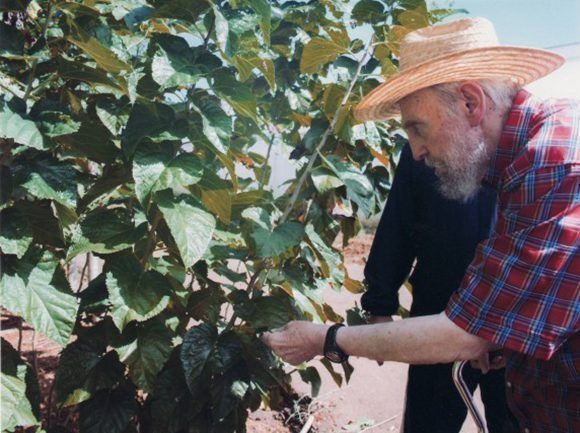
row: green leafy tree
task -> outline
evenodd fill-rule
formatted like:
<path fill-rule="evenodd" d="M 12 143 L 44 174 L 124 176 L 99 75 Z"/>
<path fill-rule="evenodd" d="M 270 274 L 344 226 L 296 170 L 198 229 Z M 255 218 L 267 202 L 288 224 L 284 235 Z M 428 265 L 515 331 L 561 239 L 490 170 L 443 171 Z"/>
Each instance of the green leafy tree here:
<path fill-rule="evenodd" d="M 2 269 L 0 296 L 2 306 L 63 347 L 54 390 L 58 405 L 78 405 L 80 432 L 243 432 L 248 412 L 264 404 L 277 409 L 291 390 L 290 377 L 257 336 L 260 332 L 282 326 L 292 319 L 343 321 L 322 299 L 323 287 L 360 292 L 362 284 L 348 277 L 340 251 L 332 245 L 340 234 L 344 245 L 360 230 L 359 218 L 377 213 L 389 187 L 393 160 L 402 145 L 397 123 L 356 124 L 350 109 L 380 82 L 379 76 L 396 72 L 398 42 L 409 30 L 433 23 L 450 11 L 427 11 L 423 0 L 346 1 L 188 0 L 152 0 L 20 1 L 0 0 L 0 172 L 2 188 L 0 198 Z M 2 341 L 3 430 L 40 425 L 37 376 L 9 343 Z M 296 178 L 277 191 L 270 185 L 272 148 L 290 150 L 297 169 Z M 89 254 L 103 260 L 103 272 L 73 291 L 65 270 Z M 317 389 L 320 380 L 315 368 L 300 368 L 300 375 Z"/>

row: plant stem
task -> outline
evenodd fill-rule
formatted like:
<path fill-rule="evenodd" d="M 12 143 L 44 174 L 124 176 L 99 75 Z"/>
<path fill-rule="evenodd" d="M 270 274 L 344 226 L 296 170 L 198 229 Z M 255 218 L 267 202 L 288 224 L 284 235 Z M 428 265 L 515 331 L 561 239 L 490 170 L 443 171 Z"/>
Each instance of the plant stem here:
<path fill-rule="evenodd" d="M 83 268 L 81 274 L 78 288 L 76 293 L 78 294 L 80 291 L 83 285 L 83 281 L 85 276 L 85 274 L 88 268 L 90 259 L 90 253 L 87 253 L 86 256 L 86 260 Z"/>
<path fill-rule="evenodd" d="M 263 190 L 268 164 L 268 163 L 275 138 L 274 134 L 273 133 L 267 149 L 267 152 L 265 160 L 261 168 L 262 169 L 261 178 L 259 182 L 259 190 Z"/>
<path fill-rule="evenodd" d="M 362 67 L 366 60 L 373 46 L 372 42 L 374 38 L 372 36 L 368 43 L 364 53 L 360 60 L 355 74 L 351 82 L 349 87 L 335 113 L 330 124 L 326 130 L 321 140 L 310 157 L 306 167 L 299 179 L 292 196 L 286 207 L 282 216 L 279 221 L 279 225 L 287 220 L 299 196 L 301 189 L 317 158 L 321 150 L 324 146 L 328 138 L 334 129 L 341 113 L 348 100 L 359 77 Z"/>
<path fill-rule="evenodd" d="M 261 264 L 257 266 L 257 267 L 251 277 L 246 288 L 246 292 L 251 293 L 254 287 L 261 272 L 266 269 L 266 264 Z M 227 324 L 224 332 L 230 330 L 234 325 L 235 321 L 238 317 L 234 311 L 234 313 Z"/>
<path fill-rule="evenodd" d="M 17 348 L 19 356 L 21 356 L 21 352 L 23 335 L 22 330 L 23 332 L 23 321 L 20 317 L 20 321 L 18 327 L 18 341 Z"/>
<path fill-rule="evenodd" d="M 38 57 L 32 60 L 32 65 L 26 90 L 23 98 L 26 102 L 32 90 L 32 86 L 35 76 L 38 63 Z M 43 25 L 41 37 L 46 40 L 46 34 L 52 11 L 52 2 L 49 1 L 45 21 Z"/>
<path fill-rule="evenodd" d="M 208 31 L 207 35 L 204 40 L 203 49 L 204 51 L 207 50 L 207 46 L 209 42 L 209 40 L 215 24 L 215 18 L 214 18 L 211 23 L 209 28 Z"/>
<path fill-rule="evenodd" d="M 155 247 L 155 232 L 158 225 L 161 220 L 162 216 L 161 212 L 155 208 L 155 212 L 151 228 L 149 232 L 146 244 L 141 262 L 141 264 L 146 270 L 149 257 L 152 254 Z"/>

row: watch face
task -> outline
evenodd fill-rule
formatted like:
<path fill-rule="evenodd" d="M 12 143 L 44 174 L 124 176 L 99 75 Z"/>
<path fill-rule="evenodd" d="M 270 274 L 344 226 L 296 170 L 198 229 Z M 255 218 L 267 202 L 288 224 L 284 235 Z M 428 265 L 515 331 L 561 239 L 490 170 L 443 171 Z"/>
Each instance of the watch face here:
<path fill-rule="evenodd" d="M 325 355 L 331 362 L 336 363 L 340 363 L 344 361 L 342 354 L 336 351 L 328 351 Z"/>

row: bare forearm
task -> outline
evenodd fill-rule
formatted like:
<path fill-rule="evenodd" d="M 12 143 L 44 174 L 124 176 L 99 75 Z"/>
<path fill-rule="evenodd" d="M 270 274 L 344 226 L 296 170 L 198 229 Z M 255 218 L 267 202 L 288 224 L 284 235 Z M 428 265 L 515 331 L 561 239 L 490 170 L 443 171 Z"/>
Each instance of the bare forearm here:
<path fill-rule="evenodd" d="M 480 338 L 467 333 L 455 325 L 443 314 L 407 319 L 395 322 L 345 328 L 341 328 L 337 335 L 337 343 L 348 355 L 364 357 L 381 361 L 395 361 L 416 364 L 444 363 L 459 360 L 473 359 L 492 349 L 492 344 Z"/>

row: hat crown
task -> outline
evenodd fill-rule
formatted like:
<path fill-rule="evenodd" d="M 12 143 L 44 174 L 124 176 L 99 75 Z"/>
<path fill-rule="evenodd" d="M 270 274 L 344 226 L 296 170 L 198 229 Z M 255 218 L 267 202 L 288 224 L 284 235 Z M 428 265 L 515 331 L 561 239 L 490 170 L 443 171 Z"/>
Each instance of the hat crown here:
<path fill-rule="evenodd" d="M 402 71 L 431 60 L 456 53 L 478 48 L 498 46 L 499 42 L 493 25 L 488 19 L 477 17 L 479 18 L 468 18 L 424 28 L 411 32 L 405 36 L 400 47 L 400 70 Z"/>

